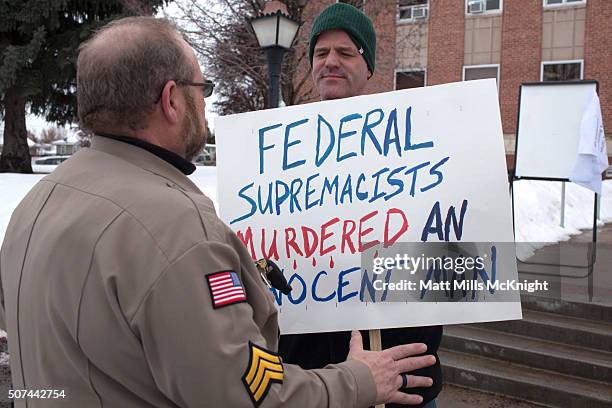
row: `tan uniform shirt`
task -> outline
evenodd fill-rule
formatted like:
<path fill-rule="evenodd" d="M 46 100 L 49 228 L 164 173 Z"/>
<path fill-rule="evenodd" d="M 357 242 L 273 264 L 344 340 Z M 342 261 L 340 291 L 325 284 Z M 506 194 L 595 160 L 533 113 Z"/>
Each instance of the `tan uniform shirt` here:
<path fill-rule="evenodd" d="M 141 148 L 110 139 L 95 137 L 91 148 L 80 151 L 34 187 L 12 215 L 0 255 L 1 289 L 0 326 L 7 331 L 14 389 L 36 390 L 45 389 L 65 390 L 65 399 L 16 399 L 16 407 L 146 407 L 366 407 L 374 403 L 376 389 L 367 365 L 355 360 L 309 372 L 281 362 L 276 354 L 278 333 L 277 313 L 271 294 L 262 281 L 246 249 L 232 231 L 217 218 L 212 202 L 174 166 Z M 228 298 L 213 282 L 229 271 L 236 296 Z"/>

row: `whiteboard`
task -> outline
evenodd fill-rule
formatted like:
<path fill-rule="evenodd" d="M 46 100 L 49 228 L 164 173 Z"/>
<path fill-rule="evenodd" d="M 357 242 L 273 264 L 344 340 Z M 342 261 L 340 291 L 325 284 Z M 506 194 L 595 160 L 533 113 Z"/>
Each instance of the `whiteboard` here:
<path fill-rule="evenodd" d="M 522 84 L 519 101 L 519 115 L 515 156 L 516 163 L 515 170 L 515 177 L 559 179 L 568 180 L 577 156 L 580 133 L 580 124 L 590 93 L 597 85 L 597 81 L 578 81 L 580 82 L 540 83 Z"/>

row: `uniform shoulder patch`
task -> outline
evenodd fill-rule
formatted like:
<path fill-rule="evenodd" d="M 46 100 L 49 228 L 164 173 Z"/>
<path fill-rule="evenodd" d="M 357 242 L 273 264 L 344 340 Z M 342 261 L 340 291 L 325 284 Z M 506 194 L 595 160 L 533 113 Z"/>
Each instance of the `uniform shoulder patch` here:
<path fill-rule="evenodd" d="M 242 302 L 246 302 L 246 297 L 244 288 L 236 272 L 232 271 L 223 271 L 211 274 L 206 276 L 207 281 L 209 288 L 214 309 L 219 308 L 233 304 Z"/>
<path fill-rule="evenodd" d="M 253 403 L 257 407 L 262 403 L 274 382 L 282 384 L 283 381 L 284 371 L 281 358 L 275 353 L 264 349 L 249 341 L 249 351 L 250 356 L 246 371 L 242 378 L 242 380 Z"/>

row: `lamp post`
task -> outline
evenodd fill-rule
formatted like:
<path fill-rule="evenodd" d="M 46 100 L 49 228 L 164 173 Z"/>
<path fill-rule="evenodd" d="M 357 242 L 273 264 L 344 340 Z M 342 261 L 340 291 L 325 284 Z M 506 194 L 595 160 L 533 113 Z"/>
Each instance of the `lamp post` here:
<path fill-rule="evenodd" d="M 255 18 L 249 19 L 251 25 L 261 48 L 265 50 L 267 58 L 270 85 L 269 98 L 269 106 L 275 109 L 279 104 L 279 96 L 280 92 L 279 88 L 281 72 L 281 66 L 283 58 L 285 52 L 290 49 L 298 31 L 300 24 L 289 16 L 286 5 L 276 0 L 267 3 L 261 15 Z"/>

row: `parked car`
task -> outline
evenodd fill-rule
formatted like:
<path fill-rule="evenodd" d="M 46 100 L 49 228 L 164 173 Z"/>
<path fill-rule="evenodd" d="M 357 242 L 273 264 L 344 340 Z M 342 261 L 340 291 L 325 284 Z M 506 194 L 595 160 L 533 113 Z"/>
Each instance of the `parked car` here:
<path fill-rule="evenodd" d="M 193 159 L 193 163 L 197 165 L 213 166 L 216 165 L 216 145 L 205 145 L 202 152 L 197 156 Z"/>
<path fill-rule="evenodd" d="M 210 153 L 206 151 L 203 151 L 203 152 L 194 158 L 192 162 L 197 165 L 206 165 L 204 166 L 210 165 L 214 165 L 215 163 Z"/>
<path fill-rule="evenodd" d="M 214 144 L 206 144 L 204 147 L 204 151 L 208 152 L 210 155 L 213 161 L 216 163 L 216 145 Z"/>
<path fill-rule="evenodd" d="M 46 157 L 38 159 L 35 160 L 35 164 L 40 165 L 57 165 L 63 162 L 69 158 L 71 157 L 69 156 L 49 156 L 51 157 Z"/>

